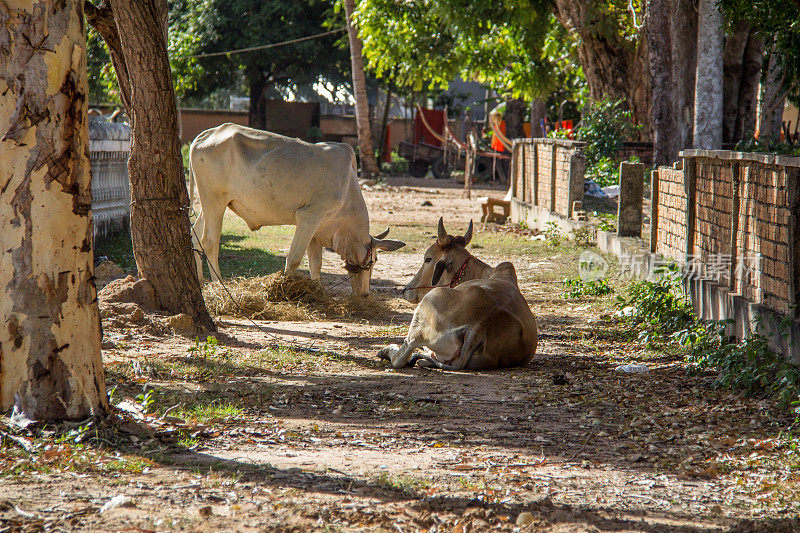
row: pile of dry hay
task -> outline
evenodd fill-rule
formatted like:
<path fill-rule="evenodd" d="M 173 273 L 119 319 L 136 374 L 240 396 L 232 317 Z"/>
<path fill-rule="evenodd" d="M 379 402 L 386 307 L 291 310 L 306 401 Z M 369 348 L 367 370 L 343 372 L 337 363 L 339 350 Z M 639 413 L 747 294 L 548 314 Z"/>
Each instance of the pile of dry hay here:
<path fill-rule="evenodd" d="M 388 317 L 393 311 L 386 305 L 371 298 L 346 297 L 334 297 L 318 282 L 296 274 L 287 276 L 282 271 L 265 276 L 247 278 L 243 277 L 224 280 L 228 291 L 218 282 L 209 283 L 202 289 L 207 307 L 212 314 L 268 320 L 296 321 L 315 320 L 326 318 L 350 318 L 377 319 Z M 231 294 L 236 302 L 231 299 Z"/>

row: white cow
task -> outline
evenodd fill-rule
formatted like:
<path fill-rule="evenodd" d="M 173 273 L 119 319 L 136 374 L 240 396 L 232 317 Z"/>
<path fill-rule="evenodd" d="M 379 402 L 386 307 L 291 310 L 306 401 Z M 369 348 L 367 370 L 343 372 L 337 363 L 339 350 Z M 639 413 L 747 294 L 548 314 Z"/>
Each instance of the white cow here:
<path fill-rule="evenodd" d="M 311 143 L 229 123 L 205 131 L 197 136 L 190 147 L 190 198 L 194 198 L 194 186 L 196 182 L 201 209 L 193 228 L 193 238 L 196 248 L 198 236 L 208 259 L 213 279 L 219 279 L 218 257 L 223 216 L 227 207 L 244 220 L 252 231 L 267 225 L 297 225 L 286 260 L 285 273 L 296 271 L 307 249 L 311 279 L 319 279 L 323 247 L 334 250 L 345 262 L 353 292 L 360 295 L 367 295 L 377 250 L 392 251 L 406 245 L 401 241 L 384 239 L 389 230 L 376 237 L 369 235 L 369 216 L 357 179 L 356 158 L 351 146 L 339 143 Z M 198 276 L 202 281 L 202 258 L 197 255 Z"/>

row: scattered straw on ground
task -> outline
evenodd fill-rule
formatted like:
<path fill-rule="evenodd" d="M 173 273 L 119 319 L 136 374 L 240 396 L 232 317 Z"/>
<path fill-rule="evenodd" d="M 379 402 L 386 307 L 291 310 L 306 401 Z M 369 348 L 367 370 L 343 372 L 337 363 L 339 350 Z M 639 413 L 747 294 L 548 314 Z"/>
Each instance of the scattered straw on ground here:
<path fill-rule="evenodd" d="M 336 297 L 332 296 L 319 281 L 313 281 L 300 275 L 284 275 L 281 271 L 265 276 L 247 278 L 243 277 L 224 280 L 228 291 L 218 282 L 209 283 L 204 287 L 203 292 L 207 307 L 212 314 L 219 316 L 247 317 L 264 320 L 301 321 L 332 318 L 380 319 L 388 317 L 393 311 L 383 302 L 377 301 L 371 297 L 361 298 L 352 296 Z"/>

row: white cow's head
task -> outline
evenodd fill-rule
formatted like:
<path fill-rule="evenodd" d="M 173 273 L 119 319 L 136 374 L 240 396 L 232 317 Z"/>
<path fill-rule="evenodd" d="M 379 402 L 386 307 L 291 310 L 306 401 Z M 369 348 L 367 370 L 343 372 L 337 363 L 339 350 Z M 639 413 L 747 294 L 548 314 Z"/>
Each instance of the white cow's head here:
<path fill-rule="evenodd" d="M 345 268 L 350 274 L 349 278 L 353 293 L 362 296 L 367 296 L 369 292 L 372 272 L 377 259 L 377 251 L 381 250 L 389 252 L 402 248 L 406 244 L 402 241 L 389 239 L 385 239 L 389 232 L 389 228 L 377 236 L 370 236 L 370 241 L 356 246 L 356 250 L 355 257 L 345 257 Z"/>

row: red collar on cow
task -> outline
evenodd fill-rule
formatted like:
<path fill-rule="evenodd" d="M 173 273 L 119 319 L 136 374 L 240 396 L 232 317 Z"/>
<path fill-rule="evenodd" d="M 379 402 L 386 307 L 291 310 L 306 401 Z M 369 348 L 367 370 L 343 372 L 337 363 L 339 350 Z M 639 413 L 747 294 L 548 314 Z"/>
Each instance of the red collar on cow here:
<path fill-rule="evenodd" d="M 468 256 L 463 263 L 449 284 L 450 285 L 443 285 L 421 286 L 411 287 L 404 290 L 429 289 L 438 288 L 448 286 L 449 288 L 453 288 L 458 285 L 465 272 L 468 263 L 474 256 Z"/>
<path fill-rule="evenodd" d="M 450 288 L 453 288 L 460 283 L 460 281 L 464 274 L 468 263 L 472 256 L 468 256 L 463 263 L 449 284 Z"/>
<path fill-rule="evenodd" d="M 363 262 L 359 265 L 351 263 L 347 261 L 345 263 L 345 269 L 350 273 L 354 274 L 371 269 L 374 263 L 372 259 L 372 241 L 367 245 L 367 253 L 365 258 Z"/>

